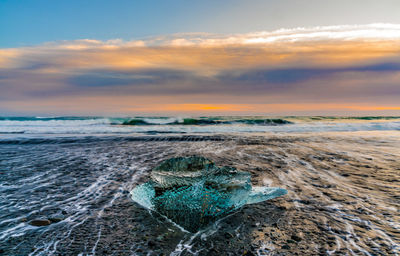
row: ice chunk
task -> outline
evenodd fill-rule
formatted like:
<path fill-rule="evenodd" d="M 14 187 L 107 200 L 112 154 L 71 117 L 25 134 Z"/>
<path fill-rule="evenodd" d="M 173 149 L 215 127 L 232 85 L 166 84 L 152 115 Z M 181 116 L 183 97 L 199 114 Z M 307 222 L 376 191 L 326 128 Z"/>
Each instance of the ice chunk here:
<path fill-rule="evenodd" d="M 131 191 L 132 199 L 136 202 L 167 217 L 187 230 L 193 232 L 205 226 L 209 223 L 241 207 L 246 204 L 257 203 L 283 195 L 287 193 L 286 189 L 267 187 L 251 187 L 250 173 L 239 171 L 231 167 L 221 167 L 215 166 L 213 162 L 205 158 L 196 156 L 191 157 L 186 157 L 172 158 L 165 161 L 157 167 L 153 169 L 150 182 L 138 186 Z"/>
<path fill-rule="evenodd" d="M 152 170 L 151 177 L 154 182 L 158 183 L 158 185 L 165 188 L 186 185 L 190 185 L 201 181 L 206 176 L 210 174 L 210 169 L 214 169 L 214 164 L 209 160 L 205 158 L 201 157 L 194 156 L 186 158 L 182 157 L 168 159 Z"/>
<path fill-rule="evenodd" d="M 131 197 L 134 201 L 148 209 L 154 209 L 154 206 L 153 201 L 155 197 L 155 191 L 153 185 L 149 182 L 136 186 L 131 192 Z"/>

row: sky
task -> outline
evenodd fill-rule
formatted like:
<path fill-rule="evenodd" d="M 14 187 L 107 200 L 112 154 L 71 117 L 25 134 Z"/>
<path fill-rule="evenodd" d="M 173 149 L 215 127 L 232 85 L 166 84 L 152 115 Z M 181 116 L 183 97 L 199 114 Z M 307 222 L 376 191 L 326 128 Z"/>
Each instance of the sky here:
<path fill-rule="evenodd" d="M 0 115 L 245 115 L 400 115 L 400 14 L 400 0 L 380 0 L 326 1 L 322 0 L 238 1 L 54 1 L 34 0 L 16 1 L 0 0 Z"/>

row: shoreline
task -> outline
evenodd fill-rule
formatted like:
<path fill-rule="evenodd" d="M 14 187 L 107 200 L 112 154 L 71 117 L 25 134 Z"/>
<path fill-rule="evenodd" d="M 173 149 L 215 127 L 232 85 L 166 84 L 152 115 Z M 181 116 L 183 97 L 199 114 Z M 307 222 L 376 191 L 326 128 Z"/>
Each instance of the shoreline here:
<path fill-rule="evenodd" d="M 3 173 L 2 177 L 3 206 L 10 212 L 0 219 L 0 230 L 5 235 L 0 241 L 0 248 L 6 254 L 50 255 L 55 254 L 75 255 L 82 253 L 136 255 L 191 255 L 196 251 L 200 255 L 242 254 L 247 255 L 345 255 L 350 253 L 387 255 L 399 253 L 400 227 L 395 223 L 400 223 L 397 206 L 399 183 L 400 132 L 395 131 L 365 131 L 361 132 L 334 132 L 278 134 L 235 134 L 191 136 L 184 135 L 172 136 L 175 140 L 164 139 L 171 136 L 153 136 L 153 140 L 124 136 L 67 139 L 62 137 L 25 144 L 14 143 L 0 144 L 0 169 Z M 261 203 L 246 206 L 197 234 L 186 233 L 160 215 L 149 211 L 134 203 L 128 193 L 137 185 L 149 180 L 150 170 L 164 160 L 176 156 L 194 155 L 207 157 L 219 165 L 230 166 L 251 173 L 252 186 L 275 186 L 287 189 L 289 193 L 285 196 Z M 32 220 L 51 216 L 61 211 L 65 211 L 65 219 L 47 226 L 35 227 L 28 224 Z"/>

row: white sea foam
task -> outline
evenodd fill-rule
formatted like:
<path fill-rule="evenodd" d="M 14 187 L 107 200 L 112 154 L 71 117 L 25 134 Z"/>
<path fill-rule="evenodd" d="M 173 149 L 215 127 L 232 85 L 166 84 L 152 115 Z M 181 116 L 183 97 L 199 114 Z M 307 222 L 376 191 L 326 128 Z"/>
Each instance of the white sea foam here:
<path fill-rule="evenodd" d="M 277 125 L 263 125 L 239 123 L 210 125 L 181 125 L 177 124 L 171 125 L 175 122 L 181 122 L 180 118 L 142 118 L 142 120 L 150 125 L 117 125 L 123 121 L 117 121 L 107 118 L 89 118 L 78 120 L 58 120 L 60 119 L 48 120 L 37 119 L 35 120 L 0 120 L 0 134 L 8 134 L 8 137 L 21 136 L 21 134 L 119 134 L 142 133 L 249 133 L 270 132 L 274 133 L 309 132 L 324 132 L 335 131 L 339 132 L 356 131 L 369 131 L 400 130 L 400 120 L 389 120 L 383 121 L 369 120 L 360 122 L 346 121 L 327 121 L 305 122 L 296 122 L 291 124 Z"/>

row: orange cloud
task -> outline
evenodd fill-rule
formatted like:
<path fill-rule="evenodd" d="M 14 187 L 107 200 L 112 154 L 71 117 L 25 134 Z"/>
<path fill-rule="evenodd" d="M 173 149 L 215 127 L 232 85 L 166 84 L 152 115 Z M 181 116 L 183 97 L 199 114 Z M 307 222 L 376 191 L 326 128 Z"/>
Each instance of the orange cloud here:
<path fill-rule="evenodd" d="M 347 108 L 353 110 L 370 111 L 375 111 L 392 110 L 400 110 L 400 106 L 348 106 L 344 108 Z"/>
<path fill-rule="evenodd" d="M 400 50 L 400 25 L 386 24 L 372 24 L 361 26 L 334 26 L 310 28 L 284 29 L 271 32 L 262 32 L 224 36 L 204 34 L 194 35 L 190 34 L 173 36 L 169 38 L 156 38 L 145 41 L 129 41 L 115 40 L 103 41 L 87 39 L 83 40 L 55 42 L 37 46 L 11 49 L 0 50 L 0 67 L 24 67 L 28 61 L 44 62 L 63 72 L 78 71 L 84 69 L 133 69 L 156 68 L 173 68 L 189 70 L 212 74 L 224 69 L 242 69 L 266 67 L 283 67 L 299 63 L 305 66 L 318 64 L 324 66 L 351 65 L 383 58 L 397 56 Z"/>
<path fill-rule="evenodd" d="M 164 111 L 177 111 L 186 112 L 207 111 L 212 112 L 215 111 L 247 111 L 252 109 L 252 107 L 248 105 L 230 104 L 168 104 L 163 107 Z"/>
<path fill-rule="evenodd" d="M 400 105 L 376 105 L 372 106 L 363 104 L 358 104 L 349 105 L 346 103 L 314 103 L 304 102 L 275 104 L 261 104 L 241 103 L 235 104 L 211 103 L 185 103 L 185 101 L 199 101 L 195 98 L 186 98 L 138 96 L 98 96 L 79 96 L 66 101 L 65 97 L 11 101 L 0 101 L 0 109 L 5 109 L 11 105 L 15 111 L 24 111 L 30 113 L 42 113 L 50 115 L 56 115 L 61 109 L 63 114 L 72 115 L 78 113 L 85 115 L 95 114 L 104 115 L 155 115 L 159 114 L 164 115 L 288 115 L 295 114 L 306 115 L 309 113 L 319 115 L 326 113 L 340 115 L 353 115 L 362 113 L 364 115 L 392 113 L 396 115 L 400 115 Z M 220 101 L 238 101 L 234 99 L 221 98 Z M 170 104 L 171 100 L 178 101 L 178 103 Z M 213 102 L 218 101 L 215 99 L 211 99 Z"/>

